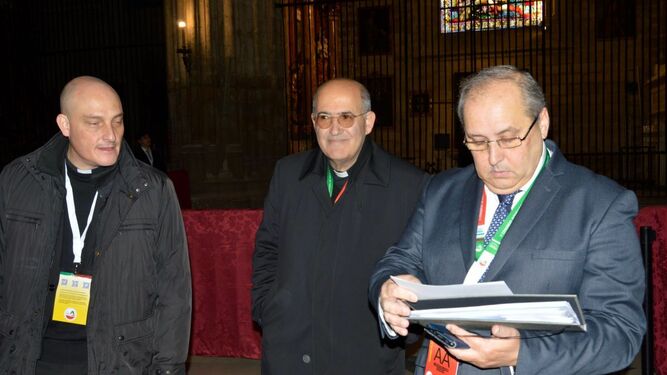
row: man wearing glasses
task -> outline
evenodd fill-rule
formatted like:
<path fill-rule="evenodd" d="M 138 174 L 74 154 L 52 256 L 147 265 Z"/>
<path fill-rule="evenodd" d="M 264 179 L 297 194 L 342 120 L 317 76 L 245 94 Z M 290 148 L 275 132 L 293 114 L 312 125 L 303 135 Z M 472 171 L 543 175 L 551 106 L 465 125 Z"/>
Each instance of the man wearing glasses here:
<path fill-rule="evenodd" d="M 636 233 L 632 221 L 637 211 L 637 201 L 634 194 L 606 178 L 567 161 L 554 142 L 546 140 L 550 120 L 541 88 L 530 74 L 509 66 L 498 66 L 483 70 L 462 83 L 457 111 L 465 130 L 465 144 L 473 155 L 474 165 L 435 176 L 425 191 L 403 236 L 378 263 L 370 285 L 370 301 L 379 311 L 384 321 L 380 326 L 387 337 L 407 335 L 409 309 L 406 302 L 416 302 L 416 295 L 388 280 L 390 275 L 428 284 L 467 284 L 503 280 L 515 294 L 577 294 L 586 320 L 587 332 L 551 332 L 525 331 L 497 324 L 480 336 L 452 324 L 446 325 L 449 330 L 468 345 L 469 349 L 447 349 L 448 368 L 428 353 L 438 353 L 438 346 L 426 339 L 417 359 L 416 374 L 428 373 L 435 374 L 603 374 L 623 369 L 631 363 L 640 347 L 646 321 L 642 309 L 644 272 Z"/>
<path fill-rule="evenodd" d="M 369 92 L 358 82 L 347 79 L 335 79 L 320 85 L 314 96 L 311 116 L 319 148 L 287 157 L 277 163 L 265 203 L 263 220 L 257 233 L 253 268 L 253 318 L 262 328 L 262 374 L 404 374 L 405 370 L 401 341 L 384 344 L 377 328 L 376 314 L 368 303 L 367 284 L 375 263 L 398 238 L 405 228 L 426 180 L 426 175 L 415 167 L 388 154 L 366 136 L 372 131 L 376 115 L 372 112 Z"/>

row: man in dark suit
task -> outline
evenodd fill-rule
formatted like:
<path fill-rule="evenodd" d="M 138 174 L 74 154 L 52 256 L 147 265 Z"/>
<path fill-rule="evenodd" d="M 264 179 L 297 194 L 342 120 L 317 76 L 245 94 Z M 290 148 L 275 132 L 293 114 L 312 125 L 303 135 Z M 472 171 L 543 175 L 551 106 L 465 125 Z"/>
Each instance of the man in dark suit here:
<path fill-rule="evenodd" d="M 403 231 L 417 201 L 422 187 L 427 178 L 424 172 L 401 160 L 388 154 L 367 137 L 374 125 L 375 117 L 366 88 L 358 82 L 347 79 L 335 79 L 320 86 L 314 96 L 312 118 L 319 148 L 284 158 L 277 163 L 265 203 L 263 220 L 257 234 L 253 268 L 253 318 L 262 328 L 262 374 L 405 374 L 404 359 L 400 341 L 390 345 L 383 343 L 377 328 L 376 314 L 368 303 L 367 283 L 376 262 Z"/>
<path fill-rule="evenodd" d="M 134 148 L 134 153 L 136 158 L 141 161 L 152 166 L 153 167 L 166 173 L 166 166 L 163 159 L 161 152 L 158 151 L 152 141 L 150 134 L 144 133 L 137 139 L 137 147 Z"/>
<path fill-rule="evenodd" d="M 458 112 L 465 130 L 465 143 L 472 153 L 474 165 L 458 170 L 445 172 L 435 177 L 426 189 L 402 238 L 377 264 L 370 286 L 370 301 L 378 307 L 384 321 L 381 327 L 386 336 L 405 335 L 409 326 L 407 301 L 416 301 L 416 296 L 387 278 L 392 275 L 427 284 L 471 284 L 483 281 L 505 281 L 512 291 L 519 294 L 578 294 L 588 328 L 586 332 L 542 332 L 518 330 L 504 325 L 495 325 L 481 337 L 450 323 L 449 330 L 469 345 L 471 349 L 450 349 L 448 359 L 459 361 L 455 366 L 459 375 L 478 374 L 601 374 L 623 369 L 632 361 L 639 349 L 645 329 L 645 319 L 642 309 L 644 271 L 633 221 L 637 211 L 637 201 L 634 194 L 606 178 L 567 161 L 554 142 L 547 140 L 549 116 L 541 88 L 530 74 L 508 65 L 484 69 L 462 84 Z M 439 374 L 438 367 L 428 355 L 443 349 L 426 340 L 418 356 L 416 374 L 428 373 Z"/>

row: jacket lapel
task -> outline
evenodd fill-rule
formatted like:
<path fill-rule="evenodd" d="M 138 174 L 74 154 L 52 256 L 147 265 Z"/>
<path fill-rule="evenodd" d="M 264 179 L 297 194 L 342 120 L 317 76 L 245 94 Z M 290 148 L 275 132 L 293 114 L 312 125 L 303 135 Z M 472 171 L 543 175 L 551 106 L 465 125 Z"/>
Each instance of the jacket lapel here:
<path fill-rule="evenodd" d="M 325 192 L 327 191 L 326 183 L 323 176 L 314 174 L 306 178 L 310 180 L 312 192 L 320 203 L 322 211 L 328 213 L 332 208 L 331 200 L 330 199 Z"/>
<path fill-rule="evenodd" d="M 490 266 L 486 276 L 486 281 L 492 281 L 512 255 L 515 250 L 540 221 L 542 217 L 548 210 L 551 205 L 555 204 L 554 200 L 560 189 L 560 185 L 555 178 L 559 173 L 562 157 L 556 149 L 549 164 L 541 173 L 536 180 L 524 203 L 502 241 L 496 256 Z"/>
<path fill-rule="evenodd" d="M 463 196 L 461 200 L 460 211 L 459 217 L 461 250 L 466 270 L 470 268 L 474 260 L 475 239 L 476 235 L 477 221 L 483 186 L 477 175 L 473 172 L 471 176 L 467 181 L 462 192 Z"/>

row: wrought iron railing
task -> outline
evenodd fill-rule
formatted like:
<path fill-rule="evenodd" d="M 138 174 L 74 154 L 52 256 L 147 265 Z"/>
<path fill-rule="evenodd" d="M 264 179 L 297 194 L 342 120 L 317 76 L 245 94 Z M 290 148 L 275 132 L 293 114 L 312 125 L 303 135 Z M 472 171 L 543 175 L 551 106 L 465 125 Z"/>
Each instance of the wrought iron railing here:
<path fill-rule="evenodd" d="M 646 197 L 667 197 L 667 149 L 665 111 L 667 100 L 665 93 L 667 49 L 667 0 L 596 0 L 494 1 L 495 10 L 468 0 L 396 0 L 302 1 L 282 0 L 275 4 L 283 10 L 288 104 L 288 128 L 289 152 L 296 152 L 312 146 L 314 141 L 309 116 L 312 93 L 318 84 L 330 78 L 344 76 L 360 80 L 369 88 L 378 119 L 372 136 L 389 151 L 432 173 L 470 163 L 469 153 L 461 144 L 462 133 L 455 111 L 458 82 L 468 74 L 490 65 L 512 64 L 530 71 L 544 87 L 551 116 L 550 138 L 556 141 L 569 159 L 610 177 Z M 451 21 L 454 9 L 460 26 L 468 12 L 469 31 L 447 32 L 442 20 Z M 539 17 L 525 13 L 539 7 Z"/>

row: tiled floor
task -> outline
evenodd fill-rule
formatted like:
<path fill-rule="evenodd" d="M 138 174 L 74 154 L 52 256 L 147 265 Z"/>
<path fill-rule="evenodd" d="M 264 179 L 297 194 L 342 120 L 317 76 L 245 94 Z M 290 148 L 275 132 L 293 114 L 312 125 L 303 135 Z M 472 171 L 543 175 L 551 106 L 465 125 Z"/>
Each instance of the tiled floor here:
<path fill-rule="evenodd" d="M 246 375 L 256 375 L 260 374 L 260 365 L 258 360 L 243 359 L 235 358 L 205 357 L 191 357 L 188 372 L 189 375 L 211 375 L 215 374 Z M 406 375 L 412 375 L 412 371 L 406 371 Z"/>
<path fill-rule="evenodd" d="M 209 375 L 230 374 L 237 375 L 255 375 L 260 374 L 260 366 L 258 360 L 235 358 L 211 357 L 191 357 L 189 363 L 188 370 L 188 374 L 193 375 Z"/>
<path fill-rule="evenodd" d="M 222 375 L 226 374 L 235 375 L 256 375 L 260 374 L 260 365 L 258 360 L 243 359 L 237 358 L 207 357 L 191 357 L 189 363 L 188 374 L 193 375 Z M 629 369 L 619 374 L 626 375 L 641 375 L 641 362 L 637 358 Z M 406 375 L 412 375 L 412 370 L 406 370 Z"/>

